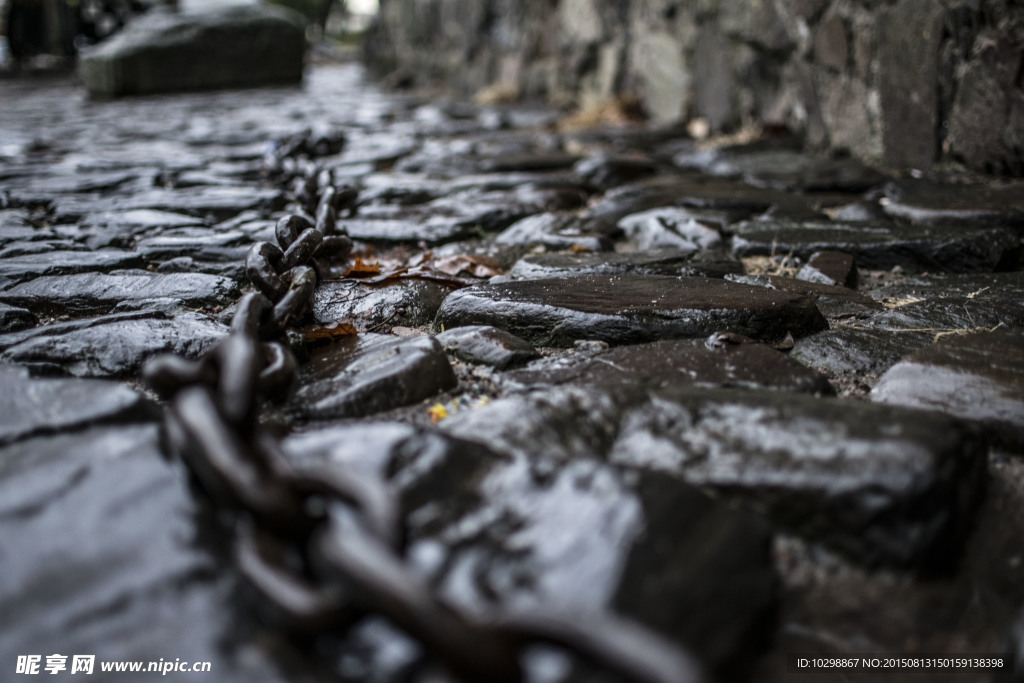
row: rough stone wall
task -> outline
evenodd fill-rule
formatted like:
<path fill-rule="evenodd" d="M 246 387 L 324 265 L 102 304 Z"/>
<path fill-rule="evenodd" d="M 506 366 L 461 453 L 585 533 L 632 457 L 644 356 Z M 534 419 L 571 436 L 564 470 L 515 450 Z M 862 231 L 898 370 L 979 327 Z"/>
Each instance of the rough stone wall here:
<path fill-rule="evenodd" d="M 619 94 L 637 96 L 654 122 L 669 124 L 703 118 L 713 131 L 727 131 L 748 123 L 783 124 L 803 133 L 810 146 L 845 151 L 869 160 L 900 168 L 927 168 L 941 158 L 952 158 L 984 172 L 1024 176 L 1024 0 L 383 0 L 379 23 L 367 45 L 367 60 L 378 71 L 407 84 L 440 83 L 465 95 L 486 89 L 586 107 Z"/>

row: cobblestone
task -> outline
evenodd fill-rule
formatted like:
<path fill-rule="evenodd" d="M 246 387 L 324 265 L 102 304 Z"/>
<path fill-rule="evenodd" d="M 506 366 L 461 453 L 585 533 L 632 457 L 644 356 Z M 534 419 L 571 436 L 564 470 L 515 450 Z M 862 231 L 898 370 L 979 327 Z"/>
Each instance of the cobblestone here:
<path fill-rule="evenodd" d="M 1024 607 L 1024 545 L 1015 522 L 1024 514 L 1021 391 L 1024 302 L 1020 187 L 979 177 L 962 186 L 942 177 L 893 178 L 855 162 L 818 158 L 775 141 L 703 147 L 673 131 L 619 128 L 559 133 L 556 113 L 525 105 L 485 107 L 381 91 L 353 63 L 312 65 L 302 86 L 93 102 L 68 78 L 0 80 L 0 350 L 3 412 L 0 421 L 0 526 L 18 549 L 0 574 L 0 666 L 19 654 L 75 649 L 111 659 L 182 657 L 215 661 L 216 680 L 417 680 L 426 675 L 413 642 L 375 616 L 306 648 L 276 627 L 223 549 L 222 525 L 162 457 L 153 403 L 137 390 L 141 362 L 164 349 L 195 359 L 224 335 L 238 295 L 251 289 L 242 262 L 251 243 L 272 239 L 279 217 L 311 211 L 307 179 L 319 173 L 354 197 L 337 219 L 357 243 L 345 262 L 323 263 L 313 308 L 289 340 L 302 362 L 296 387 L 264 415 L 294 462 L 319 462 L 389 479 L 402 499 L 411 562 L 453 605 L 484 618 L 492 607 L 555 606 L 568 611 L 612 608 L 688 647 L 722 680 L 784 681 L 787 652 L 856 653 L 867 644 L 892 653 L 994 651 L 1012 634 Z M 582 663 L 543 653 L 525 663 L 532 680 L 591 680 Z M 310 158 L 276 157 L 289 140 L 305 134 Z M 937 603 L 959 606 L 933 619 Z"/>

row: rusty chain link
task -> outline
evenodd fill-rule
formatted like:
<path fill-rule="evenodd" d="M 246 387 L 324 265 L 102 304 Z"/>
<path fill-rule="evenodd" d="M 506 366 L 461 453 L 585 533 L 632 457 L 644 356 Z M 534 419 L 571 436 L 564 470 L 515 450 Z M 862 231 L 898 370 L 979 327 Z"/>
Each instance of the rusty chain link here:
<path fill-rule="evenodd" d="M 429 585 L 406 561 L 401 511 L 397 496 L 387 481 L 333 466 L 294 466 L 282 452 L 279 442 L 258 423 L 262 400 L 282 401 L 294 380 L 298 363 L 283 338 L 286 329 L 309 315 L 318 278 L 327 275 L 328 261 L 347 258 L 353 241 L 337 225 L 337 212 L 351 207 L 358 195 L 351 188 L 335 189 L 329 174 L 315 173 L 310 187 L 319 190 L 314 223 L 299 215 L 288 215 L 276 224 L 276 244 L 256 243 L 246 257 L 246 272 L 258 292 L 245 294 L 237 305 L 228 336 L 196 363 L 168 355 L 150 360 L 143 369 L 144 380 L 168 402 L 164 419 L 167 442 L 217 505 L 232 512 L 236 562 L 241 573 L 272 604 L 292 629 L 309 632 L 348 628 L 366 614 L 380 614 L 421 644 L 426 655 L 462 681 L 522 681 L 521 657 L 525 648 L 543 643 L 563 649 L 629 681 L 640 683 L 687 683 L 705 680 L 699 663 L 659 635 L 639 625 L 608 614 L 557 615 L 540 612 L 492 614 L 486 621 L 471 617 L 437 597 Z M 352 514 L 332 515 L 328 511 L 338 503 Z"/>

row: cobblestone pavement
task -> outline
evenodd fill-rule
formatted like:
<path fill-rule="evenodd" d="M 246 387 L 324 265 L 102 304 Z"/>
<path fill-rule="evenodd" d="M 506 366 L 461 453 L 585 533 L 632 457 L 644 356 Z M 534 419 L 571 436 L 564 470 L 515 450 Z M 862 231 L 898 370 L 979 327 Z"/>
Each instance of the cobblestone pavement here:
<path fill-rule="evenodd" d="M 167 450 L 160 428 L 161 401 L 139 380 L 144 361 L 165 351 L 196 360 L 225 338 L 240 295 L 251 289 L 244 262 L 253 243 L 275 240 L 275 224 L 288 213 L 314 214 L 322 188 L 337 187 L 340 226 L 356 241 L 353 253 L 324 272 L 309 314 L 288 336 L 301 365 L 296 387 L 262 412 L 289 459 L 389 479 L 401 501 L 408 562 L 456 612 L 485 617 L 496 610 L 544 608 L 572 618 L 613 612 L 651 628 L 698 658 L 717 680 L 806 680 L 790 670 L 787 655 L 996 653 L 1016 651 L 1024 593 L 1024 466 L 1017 457 L 1024 448 L 1024 185 L 1006 182 L 948 186 L 923 178 L 889 176 L 849 160 L 825 160 L 798 153 L 781 138 L 707 148 L 671 132 L 630 128 L 560 129 L 557 113 L 530 107 L 479 107 L 386 93 L 363 82 L 359 66 L 333 64 L 312 68 L 303 87 L 94 102 L 67 78 L 0 81 L 0 534 L 0 666 L 9 681 L 22 655 L 95 654 L 98 661 L 209 661 L 212 674 L 169 673 L 167 681 L 445 680 L 414 640 L 375 613 L 350 615 L 347 629 L 298 633 L 241 573 L 223 517 Z M 529 680 L 599 679 L 559 649 L 537 648 L 523 656 Z M 936 671 L 927 680 L 992 681 L 992 673 Z M 908 680 L 903 671 L 870 680 Z"/>

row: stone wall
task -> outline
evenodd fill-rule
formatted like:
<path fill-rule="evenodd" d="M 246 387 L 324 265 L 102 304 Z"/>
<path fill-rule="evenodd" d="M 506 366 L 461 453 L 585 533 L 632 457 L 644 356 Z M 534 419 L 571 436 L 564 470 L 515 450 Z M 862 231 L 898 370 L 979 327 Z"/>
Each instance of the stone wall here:
<path fill-rule="evenodd" d="M 804 134 L 810 146 L 847 151 L 861 158 L 899 168 L 928 168 L 938 159 L 951 158 L 984 172 L 1024 176 L 1024 0 L 382 0 L 381 17 L 367 44 L 367 58 L 372 68 L 404 84 L 440 83 L 463 95 L 484 90 L 587 107 L 617 95 L 637 96 L 652 120 L 666 125 L 703 118 L 712 131 L 727 131 L 749 123 L 783 124 Z"/>

